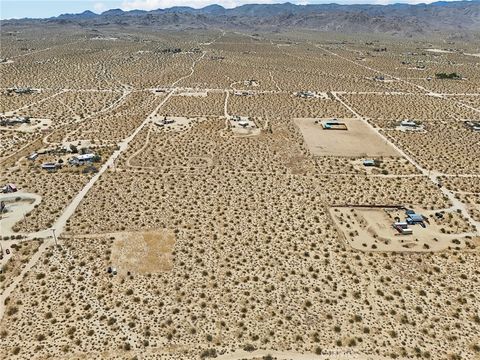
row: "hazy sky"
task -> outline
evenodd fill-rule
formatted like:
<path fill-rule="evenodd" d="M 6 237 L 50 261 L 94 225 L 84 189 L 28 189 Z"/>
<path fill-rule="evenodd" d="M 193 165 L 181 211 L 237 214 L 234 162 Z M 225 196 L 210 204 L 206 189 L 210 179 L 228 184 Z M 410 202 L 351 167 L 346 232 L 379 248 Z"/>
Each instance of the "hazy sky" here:
<path fill-rule="evenodd" d="M 200 8 L 212 4 L 218 4 L 228 8 L 248 3 L 281 3 L 288 0 L 104 0 L 46 0 L 0 0 L 0 18 L 3 19 L 28 17 L 35 18 L 41 18 L 55 16 L 64 13 L 78 13 L 86 10 L 90 10 L 97 13 L 114 8 L 120 8 L 124 10 L 141 9 L 148 10 L 178 6 L 190 6 L 196 8 Z M 330 3 L 334 2 L 343 4 L 360 3 L 385 4 L 402 2 L 403 3 L 428 3 L 434 0 L 337 0 L 290 0 L 290 2 L 298 4 L 317 3 Z"/>

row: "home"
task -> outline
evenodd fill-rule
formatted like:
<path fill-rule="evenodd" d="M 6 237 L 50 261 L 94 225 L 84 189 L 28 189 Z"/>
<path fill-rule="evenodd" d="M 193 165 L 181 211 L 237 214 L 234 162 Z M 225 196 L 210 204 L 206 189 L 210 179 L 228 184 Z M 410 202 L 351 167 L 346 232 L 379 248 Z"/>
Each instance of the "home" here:
<path fill-rule="evenodd" d="M 89 153 L 85 154 L 79 155 L 72 157 L 69 161 L 69 163 L 73 165 L 80 165 L 85 164 L 85 163 L 94 161 L 96 155 L 92 153 Z"/>

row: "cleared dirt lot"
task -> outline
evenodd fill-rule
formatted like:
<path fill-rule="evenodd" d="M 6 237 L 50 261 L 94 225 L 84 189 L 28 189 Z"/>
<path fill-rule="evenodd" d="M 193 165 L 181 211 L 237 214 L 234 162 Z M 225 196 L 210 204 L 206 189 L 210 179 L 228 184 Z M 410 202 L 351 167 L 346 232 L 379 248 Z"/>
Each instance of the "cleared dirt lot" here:
<path fill-rule="evenodd" d="M 347 126 L 349 130 L 324 130 L 320 123 L 315 124 L 316 119 L 310 118 L 297 118 L 293 120 L 299 128 L 308 147 L 313 155 L 322 156 L 346 156 L 350 157 L 365 156 L 371 157 L 390 156 L 400 156 L 396 150 L 386 143 L 373 132 L 369 129 L 367 125 L 356 119 L 341 119 Z"/>
<path fill-rule="evenodd" d="M 130 232 L 132 233 L 118 233 L 114 235 L 115 240 L 112 246 L 112 265 L 117 268 L 120 274 L 130 272 L 144 274 L 170 270 L 173 267 L 172 256 L 173 247 L 175 243 L 175 238 L 172 232 L 166 231 Z"/>
<path fill-rule="evenodd" d="M 396 220 L 404 221 L 406 216 L 403 210 L 365 207 L 334 207 L 329 210 L 335 223 L 344 236 L 346 243 L 358 250 L 365 251 L 418 252 L 433 251 L 441 251 L 451 247 L 459 249 L 465 247 L 465 234 L 461 234 L 470 230 L 461 217 L 454 213 L 446 213 L 442 219 L 435 218 L 432 211 L 427 211 L 419 208 L 417 212 L 426 216 L 425 228 L 417 224 L 408 226 L 414 232 L 409 235 L 400 235 L 392 225 Z"/>

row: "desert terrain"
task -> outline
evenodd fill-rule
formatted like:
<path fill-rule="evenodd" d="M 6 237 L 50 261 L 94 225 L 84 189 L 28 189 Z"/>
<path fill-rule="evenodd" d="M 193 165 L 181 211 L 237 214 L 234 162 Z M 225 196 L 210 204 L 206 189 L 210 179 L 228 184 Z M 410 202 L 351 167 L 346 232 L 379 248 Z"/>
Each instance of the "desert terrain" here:
<path fill-rule="evenodd" d="M 478 56 L 480 41 L 460 41 L 447 45 L 459 51 L 426 51 L 446 48 L 442 38 L 416 39 L 289 31 L 260 34 L 216 29 L 197 31 L 160 31 L 138 27 L 65 27 L 60 36 L 58 25 L 2 26 L 0 80 L 0 185 L 6 189 L 1 195 L 0 358 L 5 359 L 384 359 L 479 359 L 480 350 L 480 133 L 466 122 L 480 122 L 480 72 Z M 460 73 L 463 79 L 442 79 L 436 73 Z"/>

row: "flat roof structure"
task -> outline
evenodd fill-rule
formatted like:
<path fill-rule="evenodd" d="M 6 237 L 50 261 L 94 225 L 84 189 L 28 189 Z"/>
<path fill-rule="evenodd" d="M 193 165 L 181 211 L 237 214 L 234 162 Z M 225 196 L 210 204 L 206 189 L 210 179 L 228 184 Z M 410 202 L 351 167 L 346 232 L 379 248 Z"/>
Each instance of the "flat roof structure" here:
<path fill-rule="evenodd" d="M 423 222 L 424 220 L 422 215 L 414 213 L 415 214 L 409 214 L 408 217 L 414 222 Z"/>

